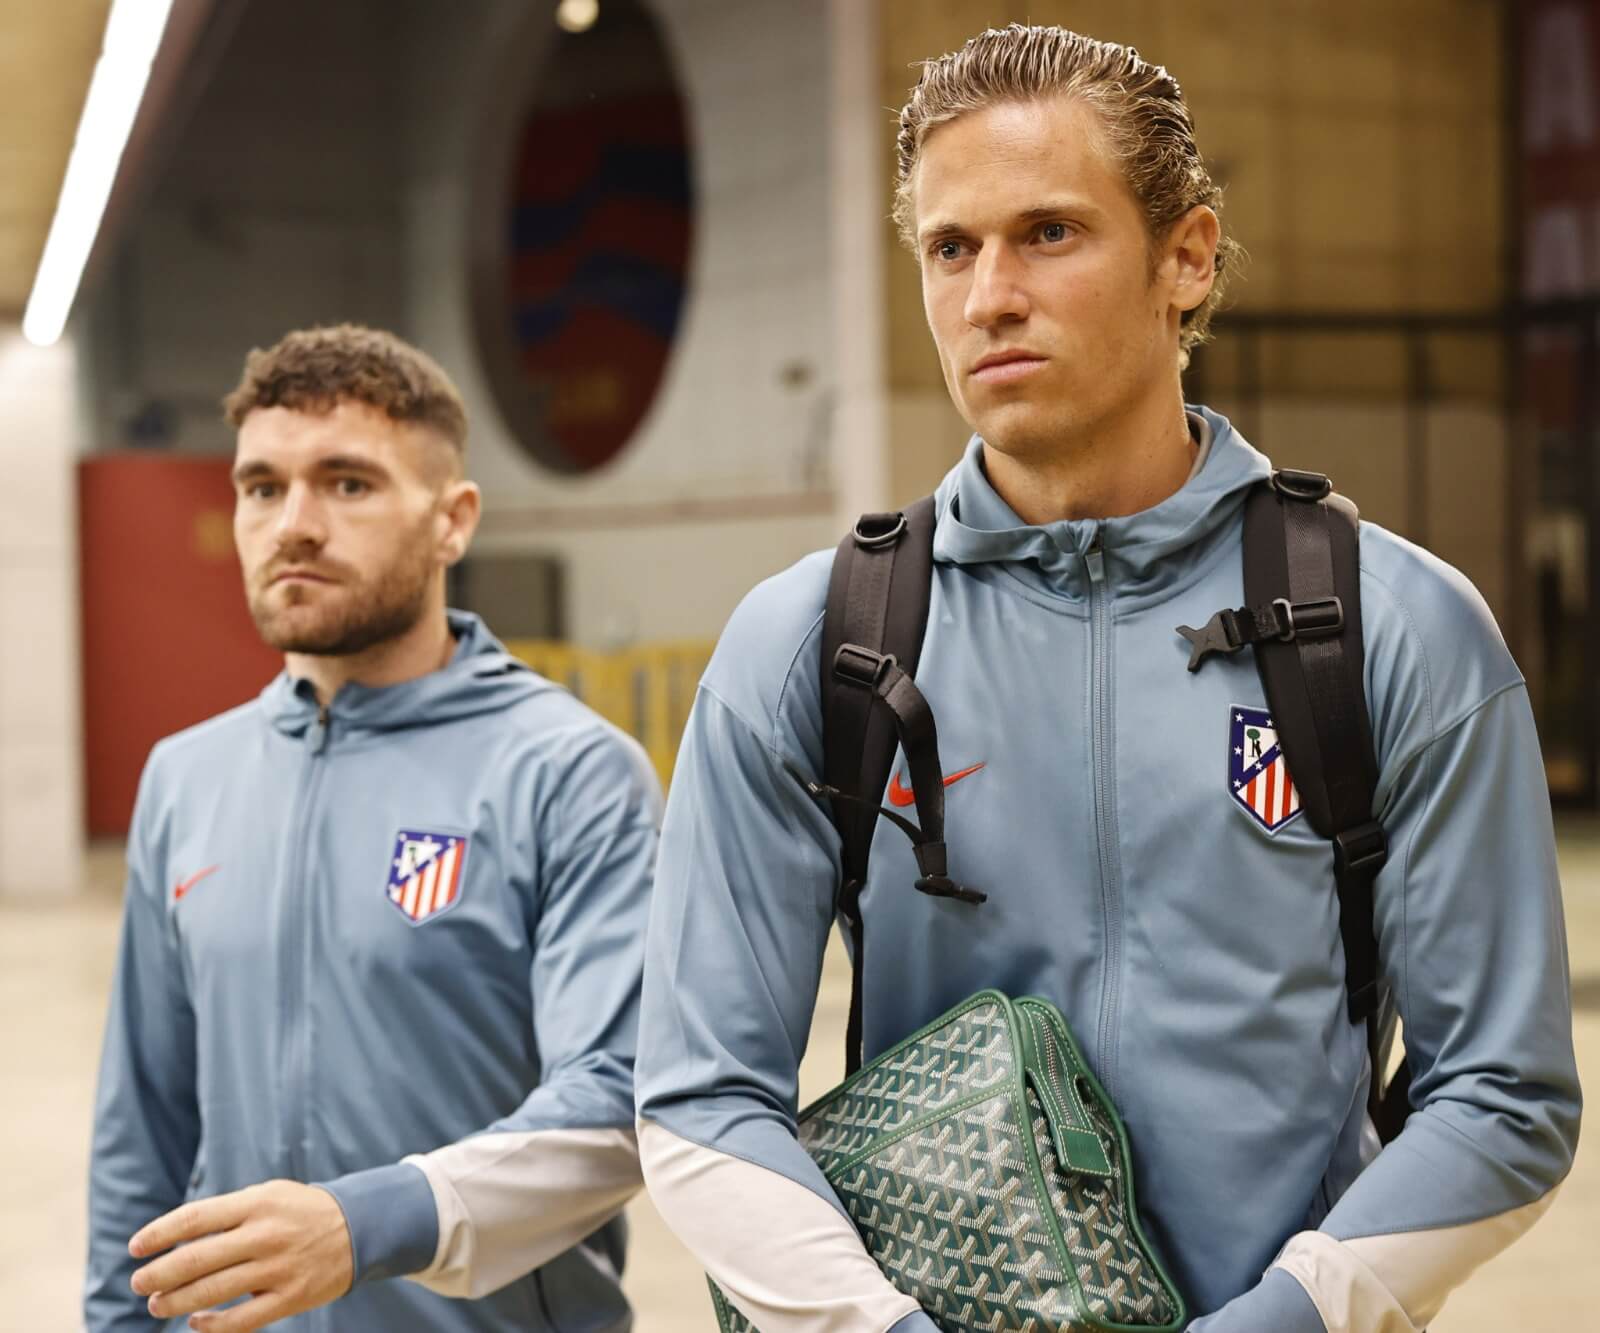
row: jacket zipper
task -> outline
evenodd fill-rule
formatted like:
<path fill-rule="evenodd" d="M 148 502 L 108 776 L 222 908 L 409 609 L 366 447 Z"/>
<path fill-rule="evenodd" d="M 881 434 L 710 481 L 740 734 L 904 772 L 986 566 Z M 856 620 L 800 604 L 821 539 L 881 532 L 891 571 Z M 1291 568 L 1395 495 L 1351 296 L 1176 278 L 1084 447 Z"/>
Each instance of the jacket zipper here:
<path fill-rule="evenodd" d="M 1090 582 L 1091 626 L 1091 741 L 1093 749 L 1094 797 L 1103 914 L 1105 925 L 1105 952 L 1099 1033 L 1100 1079 L 1108 1094 L 1115 1097 L 1116 1069 L 1116 1044 L 1119 1036 L 1122 938 L 1122 908 L 1120 884 L 1120 863 L 1115 805 L 1114 738 L 1110 696 L 1111 690 L 1109 616 L 1101 533 L 1097 530 L 1085 556 Z"/>
<path fill-rule="evenodd" d="M 294 915 L 283 934 L 292 951 L 283 972 L 288 983 L 281 999 L 281 1029 L 293 1039 L 285 1043 L 283 1076 L 288 1084 L 286 1101 L 292 1112 L 288 1147 L 293 1179 L 305 1180 L 309 1166 L 304 1148 L 308 1124 L 307 1100 L 311 1083 L 310 999 L 311 947 L 314 925 L 306 893 L 311 877 L 314 848 L 310 833 L 311 813 L 324 765 L 321 761 L 327 749 L 330 719 L 328 705 L 322 704 L 305 740 L 307 753 L 297 807 L 289 828 L 289 838 L 299 840 L 299 855 L 291 860 L 293 879 L 285 886 L 284 909 Z"/>

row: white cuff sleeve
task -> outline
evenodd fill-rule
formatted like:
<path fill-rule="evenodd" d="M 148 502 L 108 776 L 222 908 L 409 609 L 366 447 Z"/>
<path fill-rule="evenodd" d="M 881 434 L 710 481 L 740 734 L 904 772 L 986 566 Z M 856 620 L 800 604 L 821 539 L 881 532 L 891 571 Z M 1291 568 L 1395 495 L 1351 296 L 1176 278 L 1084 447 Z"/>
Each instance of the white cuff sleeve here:
<path fill-rule="evenodd" d="M 430 1266 L 408 1278 L 444 1296 L 478 1298 L 531 1271 L 575 1245 L 619 1212 L 642 1184 L 634 1132 L 621 1129 L 554 1129 L 529 1132 L 492 1132 L 473 1136 L 435 1151 L 404 1159 L 422 1170 L 432 1190 L 439 1215 L 439 1243 Z"/>
<path fill-rule="evenodd" d="M 764 1333 L 882 1333 L 921 1307 L 897 1290 L 880 1271 L 847 1218 L 813 1191 L 772 1170 L 697 1145 L 646 1119 L 639 1122 L 640 1152 L 651 1196 L 663 1218 L 718 1283 L 727 1298 Z"/>
<path fill-rule="evenodd" d="M 1559 1190 L 1559 1186 L 1531 1204 L 1472 1223 L 1452 1227 L 1360 1237 L 1342 1241 L 1322 1232 L 1302 1232 L 1291 1238 L 1275 1262 L 1304 1286 L 1330 1333 L 1419 1333 L 1438 1315 L 1450 1291 L 1467 1279 L 1476 1269 L 1520 1237 L 1549 1208 Z"/>

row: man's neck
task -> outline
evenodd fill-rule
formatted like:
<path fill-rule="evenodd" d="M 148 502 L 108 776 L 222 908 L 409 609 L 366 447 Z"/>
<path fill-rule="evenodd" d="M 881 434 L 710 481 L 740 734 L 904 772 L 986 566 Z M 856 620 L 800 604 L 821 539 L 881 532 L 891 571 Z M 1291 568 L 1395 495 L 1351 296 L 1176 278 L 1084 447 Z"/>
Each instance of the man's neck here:
<path fill-rule="evenodd" d="M 1035 526 L 1056 521 L 1119 517 L 1150 509 L 1183 487 L 1193 467 L 1196 451 L 1180 395 L 1105 427 L 1054 452 L 1017 458 L 985 444 L 983 461 L 990 484 L 1024 522 Z"/>
<path fill-rule="evenodd" d="M 456 643 L 442 609 L 424 614 L 412 628 L 403 635 L 354 654 L 338 656 L 286 653 L 285 664 L 289 675 L 311 681 L 320 706 L 327 707 L 344 684 L 351 683 L 378 688 L 400 684 L 442 669 L 452 658 Z"/>

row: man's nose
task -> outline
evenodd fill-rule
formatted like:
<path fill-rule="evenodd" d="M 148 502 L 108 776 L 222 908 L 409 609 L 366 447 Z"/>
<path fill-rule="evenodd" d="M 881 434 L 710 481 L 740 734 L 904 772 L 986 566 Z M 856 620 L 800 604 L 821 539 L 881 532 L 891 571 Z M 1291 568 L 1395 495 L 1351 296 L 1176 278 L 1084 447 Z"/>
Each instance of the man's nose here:
<path fill-rule="evenodd" d="M 279 545 L 285 548 L 302 544 L 321 546 L 326 540 L 326 525 L 321 503 L 309 487 L 293 483 L 288 489 L 279 517 L 277 536 Z"/>
<path fill-rule="evenodd" d="M 985 245 L 976 256 L 973 267 L 973 277 L 964 312 L 967 321 L 974 327 L 985 328 L 1001 322 L 1025 318 L 1030 310 L 1019 259 L 1007 246 Z"/>

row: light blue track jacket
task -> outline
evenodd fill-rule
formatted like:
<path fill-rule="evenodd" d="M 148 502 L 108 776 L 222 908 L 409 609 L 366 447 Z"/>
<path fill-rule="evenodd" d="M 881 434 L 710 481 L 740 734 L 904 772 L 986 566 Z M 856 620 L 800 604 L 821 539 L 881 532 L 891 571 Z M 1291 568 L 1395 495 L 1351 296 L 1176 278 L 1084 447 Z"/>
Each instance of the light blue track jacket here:
<path fill-rule="evenodd" d="M 1201 1329 L 1214 1333 L 1420 1330 L 1456 1283 L 1537 1217 L 1571 1163 L 1580 1122 L 1566 951 L 1546 781 L 1524 684 L 1483 602 L 1459 573 L 1370 523 L 1360 530 L 1366 685 L 1381 776 L 1375 801 L 1392 849 L 1375 891 L 1381 970 L 1404 1018 L 1418 1112 L 1381 1156 L 1366 1121 L 1365 1029 L 1348 1021 L 1331 846 L 1298 814 L 1270 828 L 1232 792 L 1235 717 L 1266 706 L 1252 653 L 1213 659 L 1193 675 L 1177 629 L 1243 603 L 1242 500 L 1271 467 L 1222 417 L 1200 410 L 1190 420 L 1211 441 L 1203 464 L 1176 495 L 1132 517 L 1026 526 L 987 484 L 978 440 L 938 490 L 931 612 L 916 679 L 935 712 L 946 774 L 982 765 L 947 790 L 950 876 L 989 893 L 981 906 L 920 895 L 909 840 L 881 819 L 865 893 L 865 1052 L 868 1059 L 984 986 L 1055 1002 L 1127 1122 L 1142 1213 Z M 796 1070 L 806 1045 L 838 876 L 838 841 L 827 813 L 784 768 L 822 779 L 818 646 L 832 552 L 812 556 L 753 590 L 731 620 L 701 685 L 669 800 L 648 945 L 638 1087 L 645 1177 L 665 1216 L 764 1332 L 932 1327 L 861 1273 L 821 1175 L 795 1141 Z"/>
<path fill-rule="evenodd" d="M 346 685 L 322 717 L 309 683 L 279 676 L 255 701 L 159 743 L 145 767 L 129 842 L 125 919 L 101 1066 L 92 1150 L 86 1323 L 90 1332 L 157 1328 L 129 1287 L 128 1239 L 140 1226 L 186 1200 L 281 1177 L 325 1183 L 346 1211 L 356 1260 L 356 1287 L 334 1305 L 273 1326 L 299 1330 L 621 1330 L 630 1322 L 618 1283 L 625 1235 L 618 1211 L 639 1180 L 633 1138 L 633 1069 L 644 924 L 657 837 L 659 786 L 639 746 L 507 654 L 475 616 L 450 613 L 458 649 L 445 669 L 387 689 Z M 408 865 L 442 846 L 431 881 L 423 871 L 407 902 Z M 439 1290 L 483 1298 L 452 1301 L 417 1283 L 371 1279 L 417 1273 Z"/>

